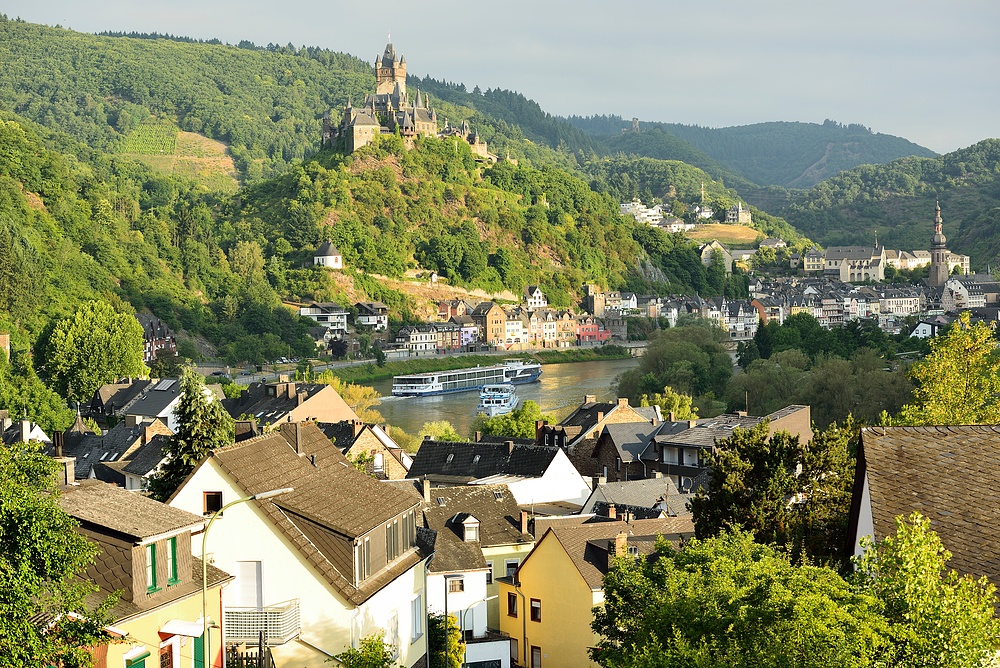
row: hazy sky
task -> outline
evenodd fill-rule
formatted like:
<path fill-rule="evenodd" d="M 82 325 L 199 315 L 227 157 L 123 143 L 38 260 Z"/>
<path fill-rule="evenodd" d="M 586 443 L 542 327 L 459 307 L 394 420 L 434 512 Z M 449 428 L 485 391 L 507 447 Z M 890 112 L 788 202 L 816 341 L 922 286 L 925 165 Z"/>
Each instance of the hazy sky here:
<path fill-rule="evenodd" d="M 1000 134 L 1000 7 L 998 0 L 841 0 L 822 2 L 811 0 L 604 0 L 501 0 L 494 2 L 450 0 L 424 2 L 313 0 L 4 0 L 0 8 L 7 16 L 89 32 L 112 30 L 169 33 L 205 39 L 319 46 L 350 53 L 371 61 L 383 49 L 389 30 L 398 52 L 406 55 L 409 73 L 489 88 L 514 89 L 539 102 L 545 111 L 560 115 L 618 114 L 624 117 L 718 127 L 776 120 L 821 122 L 826 118 L 869 126 L 874 131 L 902 136 L 938 152 L 948 152 Z"/>

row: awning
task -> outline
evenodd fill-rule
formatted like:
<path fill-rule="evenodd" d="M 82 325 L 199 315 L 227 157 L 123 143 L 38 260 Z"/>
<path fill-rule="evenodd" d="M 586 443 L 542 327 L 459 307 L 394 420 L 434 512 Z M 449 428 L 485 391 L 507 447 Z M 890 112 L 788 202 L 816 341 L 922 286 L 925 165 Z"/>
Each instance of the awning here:
<path fill-rule="evenodd" d="M 202 636 L 204 630 L 203 623 L 200 619 L 194 622 L 181 620 L 168 620 L 159 630 L 159 634 L 185 636 L 194 638 Z"/>

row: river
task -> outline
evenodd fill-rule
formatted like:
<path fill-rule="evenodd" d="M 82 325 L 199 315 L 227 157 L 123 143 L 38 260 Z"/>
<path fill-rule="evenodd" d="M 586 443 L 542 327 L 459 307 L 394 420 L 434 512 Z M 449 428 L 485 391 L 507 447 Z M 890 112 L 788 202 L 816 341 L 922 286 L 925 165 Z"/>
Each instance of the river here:
<path fill-rule="evenodd" d="M 585 395 L 594 394 L 600 400 L 611 400 L 614 396 L 613 384 L 619 374 L 638 365 L 639 358 L 543 365 L 543 371 L 539 382 L 516 386 L 520 401 L 531 400 L 539 404 L 543 413 L 551 414 L 558 421 L 582 403 Z M 370 384 L 383 395 L 382 403 L 377 408 L 388 424 L 415 435 L 426 422 L 445 420 L 451 423 L 460 435 L 467 436 L 479 401 L 479 392 L 466 392 L 446 395 L 401 398 L 391 396 L 391 379 Z"/>

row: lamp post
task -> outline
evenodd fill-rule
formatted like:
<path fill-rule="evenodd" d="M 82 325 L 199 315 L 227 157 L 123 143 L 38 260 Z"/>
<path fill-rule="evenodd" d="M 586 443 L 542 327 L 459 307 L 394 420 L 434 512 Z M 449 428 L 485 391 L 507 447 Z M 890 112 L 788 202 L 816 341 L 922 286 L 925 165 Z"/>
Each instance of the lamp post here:
<path fill-rule="evenodd" d="M 222 507 L 212 514 L 202 537 L 202 594 L 203 644 L 203 668 L 211 668 L 210 659 L 211 654 L 209 630 L 207 612 L 207 569 L 206 550 L 208 534 L 215 520 L 227 509 L 237 504 L 253 500 L 261 500 L 271 498 L 294 490 L 289 487 L 269 491 L 234 500 Z"/>

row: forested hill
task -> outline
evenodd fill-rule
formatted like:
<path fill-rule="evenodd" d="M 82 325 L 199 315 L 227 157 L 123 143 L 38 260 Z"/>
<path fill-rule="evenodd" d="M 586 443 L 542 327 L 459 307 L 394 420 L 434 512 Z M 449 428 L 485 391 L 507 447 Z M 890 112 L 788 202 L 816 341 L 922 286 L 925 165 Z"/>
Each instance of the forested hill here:
<path fill-rule="evenodd" d="M 639 133 L 631 132 L 632 123 L 617 116 L 574 117 L 567 118 L 570 123 L 603 142 L 607 149 L 658 158 L 679 159 L 706 167 L 679 154 L 682 144 L 669 147 L 673 154 L 664 156 L 666 136 L 693 147 L 726 169 L 731 170 L 750 182 L 762 185 L 777 185 L 790 188 L 807 188 L 842 171 L 863 164 L 881 164 L 907 156 L 934 157 L 936 153 L 899 137 L 871 132 L 869 128 L 858 124 L 843 125 L 829 119 L 823 123 L 773 122 L 722 128 L 651 122 L 641 122 Z"/>
<path fill-rule="evenodd" d="M 940 201 L 949 248 L 953 251 L 969 254 L 975 267 L 997 266 L 1000 261 L 1000 139 L 988 139 L 967 148 L 935 158 L 905 158 L 882 165 L 857 167 L 818 184 L 808 191 L 795 195 L 774 213 L 782 215 L 799 230 L 825 245 L 870 243 L 876 229 L 880 241 L 890 248 L 927 249 L 933 223 L 935 198 Z"/>

